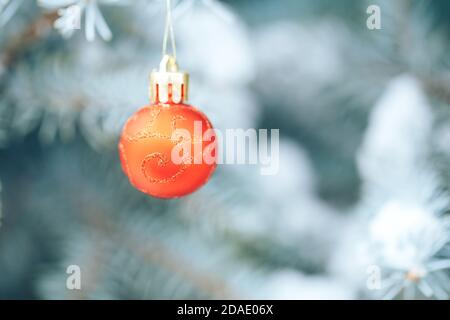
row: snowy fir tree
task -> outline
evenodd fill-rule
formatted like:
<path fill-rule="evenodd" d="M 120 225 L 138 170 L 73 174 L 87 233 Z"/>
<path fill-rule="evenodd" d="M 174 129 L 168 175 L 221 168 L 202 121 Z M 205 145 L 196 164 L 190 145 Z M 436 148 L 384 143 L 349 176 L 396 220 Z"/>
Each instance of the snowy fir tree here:
<path fill-rule="evenodd" d="M 117 145 L 125 120 L 148 102 L 148 75 L 159 64 L 166 16 L 166 0 L 0 0 L 0 299 L 213 299 L 450 299 L 450 291 L 450 83 L 450 2 L 438 1 L 223 0 L 172 0 L 172 18 L 177 44 L 177 56 L 180 66 L 190 73 L 190 102 L 201 109 L 219 131 L 235 128 L 279 129 L 279 171 L 273 175 L 261 175 L 261 164 L 219 165 L 209 183 L 189 196 L 168 200 L 150 197 L 133 188 L 121 169 Z M 369 5 L 380 7 L 381 28 L 372 30 L 366 26 Z M 68 276 L 73 265 L 81 271 L 81 287 L 68 290 Z"/>

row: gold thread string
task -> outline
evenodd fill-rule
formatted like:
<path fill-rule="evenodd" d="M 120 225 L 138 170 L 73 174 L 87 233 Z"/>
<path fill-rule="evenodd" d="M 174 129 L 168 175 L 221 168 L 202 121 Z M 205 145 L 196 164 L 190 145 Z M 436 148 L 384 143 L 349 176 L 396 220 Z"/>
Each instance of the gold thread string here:
<path fill-rule="evenodd" d="M 170 37 L 171 43 L 172 55 L 175 59 L 176 61 L 176 46 L 174 32 L 172 20 L 172 15 L 171 0 L 166 0 L 166 19 L 164 37 L 163 39 L 162 54 L 164 57 L 167 53 L 167 46 L 169 35 Z"/>

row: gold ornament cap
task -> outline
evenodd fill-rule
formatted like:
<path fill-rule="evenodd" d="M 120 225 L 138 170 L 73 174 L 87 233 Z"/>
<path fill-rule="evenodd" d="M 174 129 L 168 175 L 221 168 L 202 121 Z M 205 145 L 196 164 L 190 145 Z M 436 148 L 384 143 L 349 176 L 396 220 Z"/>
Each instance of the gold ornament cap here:
<path fill-rule="evenodd" d="M 151 72 L 150 77 L 149 92 L 151 103 L 173 103 L 178 104 L 188 99 L 188 87 L 189 77 L 188 73 L 179 71 L 178 68 L 175 57 L 170 55 L 164 55 L 160 63 L 159 70 L 155 70 Z"/>

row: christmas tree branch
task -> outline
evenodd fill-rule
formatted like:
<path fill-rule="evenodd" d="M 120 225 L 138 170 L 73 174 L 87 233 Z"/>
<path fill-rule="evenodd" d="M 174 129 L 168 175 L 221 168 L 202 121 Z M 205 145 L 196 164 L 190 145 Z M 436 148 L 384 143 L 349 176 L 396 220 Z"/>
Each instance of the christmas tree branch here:
<path fill-rule="evenodd" d="M 411 50 L 413 40 L 411 36 L 413 28 L 411 24 L 412 4 L 410 0 L 402 0 L 397 5 L 397 17 L 399 18 L 399 22 L 397 25 L 398 31 L 394 34 L 398 35 L 397 40 L 397 45 L 403 60 L 408 61 Z M 440 100 L 449 105 L 450 105 L 450 83 L 447 79 L 440 77 L 431 77 L 419 74 L 417 76 L 422 83 L 427 94 Z"/>
<path fill-rule="evenodd" d="M 93 245 L 89 247 L 84 260 L 87 264 L 83 264 L 83 283 L 82 290 L 69 290 L 70 295 L 65 298 L 76 300 L 85 300 L 93 297 L 89 294 L 95 291 L 99 282 L 102 277 L 104 269 L 103 265 L 110 256 L 110 254 L 107 254 L 104 248 L 100 239 L 95 239 L 98 241 L 93 241 Z"/>
<path fill-rule="evenodd" d="M 450 81 L 446 81 L 445 79 L 440 78 L 424 77 L 420 77 L 425 89 L 429 95 L 438 99 L 450 106 Z"/>
<path fill-rule="evenodd" d="M 116 224 L 107 217 L 107 214 L 98 214 L 98 210 L 88 210 L 90 214 L 85 214 L 83 218 L 87 221 L 88 225 L 94 228 L 97 234 L 101 234 L 112 239 L 116 243 L 123 247 L 142 260 L 150 264 L 159 265 L 159 266 L 183 277 L 201 292 L 206 293 L 214 298 L 223 299 L 229 299 L 234 297 L 228 287 L 226 283 L 218 279 L 208 276 L 203 272 L 199 272 L 185 262 L 189 259 L 180 260 L 177 253 L 171 252 L 173 251 L 156 239 L 149 241 L 146 239 L 140 239 L 128 233 L 125 234 Z"/>
<path fill-rule="evenodd" d="M 38 16 L 35 20 L 30 23 L 26 29 L 11 39 L 11 40 L 3 50 L 0 56 L 0 69 L 4 71 L 8 69 L 26 52 L 27 48 L 49 32 L 54 22 L 58 17 L 57 11 L 51 11 Z"/>

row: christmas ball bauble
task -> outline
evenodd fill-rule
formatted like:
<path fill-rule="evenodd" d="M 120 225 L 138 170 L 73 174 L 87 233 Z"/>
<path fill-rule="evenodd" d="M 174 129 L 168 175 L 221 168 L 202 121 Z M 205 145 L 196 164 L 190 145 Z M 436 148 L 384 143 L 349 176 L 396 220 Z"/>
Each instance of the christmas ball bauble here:
<path fill-rule="evenodd" d="M 195 191 L 208 181 L 216 166 L 216 143 L 211 124 L 205 115 L 192 106 L 184 104 L 171 104 L 157 103 L 142 108 L 129 118 L 123 129 L 119 144 L 119 150 L 122 167 L 131 184 L 139 190 L 149 195 L 161 198 L 173 198 L 183 196 Z"/>

